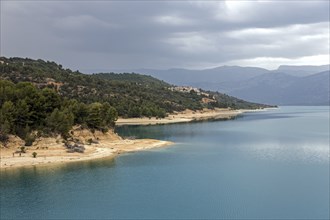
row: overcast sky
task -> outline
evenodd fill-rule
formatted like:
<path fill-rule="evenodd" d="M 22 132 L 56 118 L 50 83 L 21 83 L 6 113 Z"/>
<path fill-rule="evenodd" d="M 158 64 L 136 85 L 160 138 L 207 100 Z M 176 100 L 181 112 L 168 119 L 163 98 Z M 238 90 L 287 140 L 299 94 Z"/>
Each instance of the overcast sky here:
<path fill-rule="evenodd" d="M 11 56 L 39 58 L 58 62 L 74 70 L 78 69 L 84 72 L 91 72 L 99 70 L 150 68 L 165 69 L 175 67 L 198 69 L 223 65 L 257 66 L 274 69 L 281 64 L 317 65 L 329 63 L 329 1 L 194 1 L 48 1 L 1 1 L 1 56 Z"/>

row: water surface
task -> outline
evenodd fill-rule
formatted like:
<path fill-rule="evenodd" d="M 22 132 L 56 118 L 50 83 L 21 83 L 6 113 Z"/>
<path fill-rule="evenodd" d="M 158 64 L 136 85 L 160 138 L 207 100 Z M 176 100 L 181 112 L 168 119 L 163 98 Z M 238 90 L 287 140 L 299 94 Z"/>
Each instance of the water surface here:
<path fill-rule="evenodd" d="M 122 127 L 116 130 L 122 135 L 170 140 L 178 143 L 170 147 L 120 156 L 114 160 L 101 160 L 46 167 L 25 168 L 1 172 L 0 188 L 1 192 L 1 219 L 12 218 L 17 219 L 22 218 L 33 219 L 64 218 L 68 219 L 123 218 L 145 219 L 149 218 L 176 219 L 180 218 L 191 219 L 209 218 L 220 219 L 290 219 L 329 219 L 329 107 L 282 107 L 278 110 L 246 114 L 234 120 L 152 126 L 144 126 Z"/>

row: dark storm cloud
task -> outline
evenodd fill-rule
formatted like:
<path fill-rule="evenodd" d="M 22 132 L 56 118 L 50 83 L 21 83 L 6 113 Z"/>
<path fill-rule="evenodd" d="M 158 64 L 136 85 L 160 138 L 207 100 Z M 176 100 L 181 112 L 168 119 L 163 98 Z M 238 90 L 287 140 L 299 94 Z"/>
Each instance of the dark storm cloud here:
<path fill-rule="evenodd" d="M 269 66 L 276 65 L 281 62 L 294 63 L 305 62 L 306 57 L 310 57 L 312 62 L 324 62 L 329 56 L 329 1 L 273 1 L 209 1 L 205 2 L 189 1 L 90 1 L 43 1 L 1 1 L 1 55 L 10 56 L 24 56 L 54 60 L 74 69 L 105 69 L 151 67 L 155 68 L 188 67 L 194 68 L 219 65 L 224 63 L 248 65 L 258 60 L 265 63 L 257 63 L 256 66 Z"/>

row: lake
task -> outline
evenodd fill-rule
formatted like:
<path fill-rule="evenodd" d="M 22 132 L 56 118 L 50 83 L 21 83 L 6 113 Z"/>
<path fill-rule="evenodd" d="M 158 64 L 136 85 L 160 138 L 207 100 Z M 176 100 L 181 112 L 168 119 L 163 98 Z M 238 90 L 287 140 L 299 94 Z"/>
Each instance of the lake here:
<path fill-rule="evenodd" d="M 125 136 L 135 136 L 141 138 L 153 138 L 174 141 L 175 145 L 168 147 L 123 155 L 113 160 L 106 159 L 55 166 L 14 169 L 1 172 L 0 190 L 1 204 L 1 219 L 55 219 L 64 218 L 68 219 L 123 218 L 144 219 L 149 218 L 156 219 L 266 219 L 329 219 L 329 107 L 298 107 L 290 106 L 268 111 L 247 113 L 233 120 L 223 121 L 214 121 L 154 126 L 134 126 L 117 128 L 117 132 Z"/>

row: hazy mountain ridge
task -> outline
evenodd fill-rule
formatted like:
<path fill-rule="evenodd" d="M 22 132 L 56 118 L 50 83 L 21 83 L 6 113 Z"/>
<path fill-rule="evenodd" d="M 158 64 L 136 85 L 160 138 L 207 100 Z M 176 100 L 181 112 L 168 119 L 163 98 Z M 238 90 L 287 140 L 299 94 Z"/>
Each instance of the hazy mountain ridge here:
<path fill-rule="evenodd" d="M 229 94 L 238 96 L 238 97 L 252 101 L 261 101 L 275 103 L 281 105 L 327 105 L 329 102 L 329 71 L 323 72 L 304 77 L 297 77 L 282 73 L 271 73 L 256 77 L 244 82 L 237 86 L 235 90 L 231 90 Z"/>
<path fill-rule="evenodd" d="M 224 82 L 239 81 L 247 79 L 269 72 L 270 71 L 262 68 L 254 67 L 227 66 L 222 66 L 214 68 L 202 70 L 193 70 L 178 68 L 174 68 L 166 70 L 146 69 L 141 69 L 133 70 L 131 71 L 145 74 L 149 74 L 155 77 L 168 82 L 176 84 L 194 84 L 198 83 L 209 82 L 208 80 L 213 80 L 210 82 Z"/>
<path fill-rule="evenodd" d="M 280 72 L 284 72 L 291 75 L 296 76 L 305 77 L 303 76 L 313 75 L 313 74 L 329 70 L 330 68 L 330 64 L 326 65 L 317 66 L 307 65 L 301 66 L 283 65 L 279 66 L 279 67 L 276 71 Z"/>
<path fill-rule="evenodd" d="M 141 69 L 136 71 L 154 76 L 160 79 L 179 85 L 191 85 L 202 89 L 219 91 L 234 96 L 251 101 L 279 105 L 329 105 L 329 65 L 315 66 L 294 66 L 284 65 L 275 70 L 269 70 L 261 68 L 251 67 L 227 66 L 223 66 L 215 68 L 202 70 L 173 69 L 165 70 Z"/>

